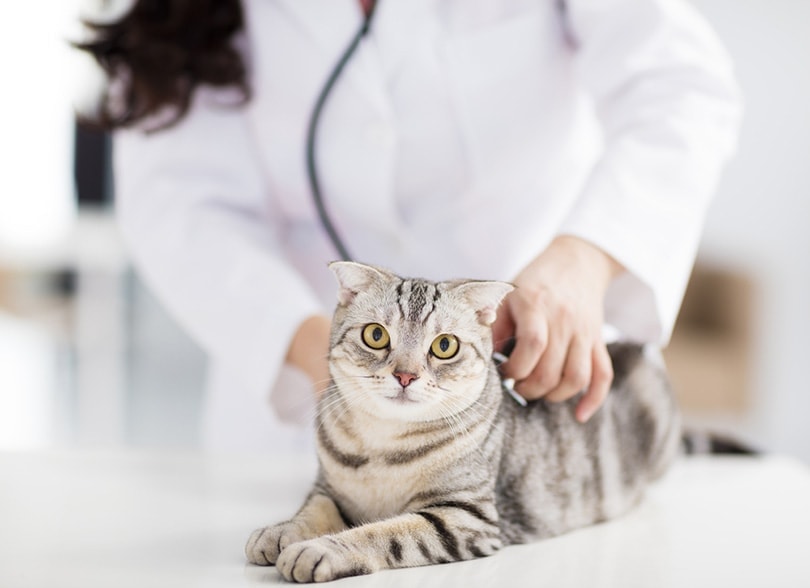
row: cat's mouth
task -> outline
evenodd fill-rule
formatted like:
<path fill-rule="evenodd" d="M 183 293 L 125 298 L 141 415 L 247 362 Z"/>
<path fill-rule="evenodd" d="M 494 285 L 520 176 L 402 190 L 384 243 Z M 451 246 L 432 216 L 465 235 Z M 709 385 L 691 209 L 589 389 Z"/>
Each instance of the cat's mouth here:
<path fill-rule="evenodd" d="M 419 402 L 412 398 L 408 391 L 404 388 L 401 388 L 398 392 L 392 395 L 386 395 L 385 398 L 395 403 L 400 404 L 415 404 Z"/>

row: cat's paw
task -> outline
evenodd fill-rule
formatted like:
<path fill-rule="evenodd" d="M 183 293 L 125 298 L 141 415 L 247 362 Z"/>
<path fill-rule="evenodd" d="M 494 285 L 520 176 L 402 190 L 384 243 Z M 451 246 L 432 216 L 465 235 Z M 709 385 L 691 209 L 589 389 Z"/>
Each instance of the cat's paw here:
<path fill-rule="evenodd" d="M 303 583 L 314 582 L 325 582 L 349 576 L 368 574 L 374 571 L 361 562 L 356 554 L 352 557 L 350 551 L 329 537 L 322 537 L 294 544 L 283 551 L 277 562 L 278 571 L 286 580 Z"/>
<path fill-rule="evenodd" d="M 290 545 L 308 539 L 311 535 L 296 522 L 286 522 L 258 529 L 252 533 L 247 542 L 245 549 L 246 557 L 250 563 L 267 566 L 276 564 L 281 552 Z"/>

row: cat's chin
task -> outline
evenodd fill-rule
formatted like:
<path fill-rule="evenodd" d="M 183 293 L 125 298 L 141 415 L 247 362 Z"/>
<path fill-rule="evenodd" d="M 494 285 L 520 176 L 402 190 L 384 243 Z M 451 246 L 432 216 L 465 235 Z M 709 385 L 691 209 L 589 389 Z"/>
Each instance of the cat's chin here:
<path fill-rule="evenodd" d="M 369 413 L 376 418 L 386 420 L 404 422 L 423 422 L 436 419 L 439 415 L 438 407 L 434 403 L 416 398 L 409 394 L 393 393 L 393 394 L 376 396 L 371 404 Z"/>
<path fill-rule="evenodd" d="M 399 392 L 391 392 L 387 393 L 374 395 L 363 407 L 364 411 L 375 419 L 407 423 L 428 422 L 445 419 L 452 416 L 455 412 L 461 412 L 468 407 L 469 403 L 454 403 L 453 409 L 445 402 L 438 402 L 434 399 L 421 397 L 417 394 L 410 394 Z"/>

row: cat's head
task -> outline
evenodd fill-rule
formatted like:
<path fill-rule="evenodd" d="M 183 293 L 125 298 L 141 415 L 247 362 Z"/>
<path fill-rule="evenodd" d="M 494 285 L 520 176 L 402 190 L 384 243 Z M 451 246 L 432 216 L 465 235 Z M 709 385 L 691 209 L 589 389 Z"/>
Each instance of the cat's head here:
<path fill-rule="evenodd" d="M 433 282 L 417 279 L 403 279 L 383 269 L 352 262 L 335 262 L 330 267 L 339 281 L 338 302 L 333 323 L 330 350 L 330 370 L 335 383 L 352 406 L 383 418 L 407 421 L 426 421 L 449 417 L 467 408 L 477 400 L 485 387 L 491 368 L 492 339 L 491 326 L 502 298 L 514 287 L 504 282 L 474 281 Z"/>

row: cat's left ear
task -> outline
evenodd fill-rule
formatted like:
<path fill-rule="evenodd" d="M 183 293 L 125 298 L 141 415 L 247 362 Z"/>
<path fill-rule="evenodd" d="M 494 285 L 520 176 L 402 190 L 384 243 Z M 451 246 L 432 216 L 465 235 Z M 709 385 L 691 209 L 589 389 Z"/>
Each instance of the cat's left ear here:
<path fill-rule="evenodd" d="M 495 281 L 472 281 L 465 282 L 458 286 L 457 290 L 477 312 L 479 322 L 483 325 L 488 326 L 492 324 L 495 320 L 497 315 L 497 310 L 505 296 L 514 289 L 513 285 L 505 282 Z"/>
<path fill-rule="evenodd" d="M 340 305 L 345 306 L 352 302 L 359 292 L 369 289 L 373 284 L 384 282 L 394 278 L 393 274 L 380 268 L 355 262 L 337 261 L 329 264 L 329 268 L 333 271 L 338 281 L 339 286 L 338 293 L 338 300 Z"/>

